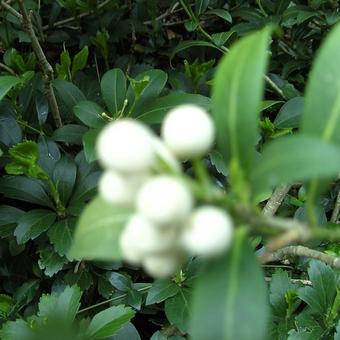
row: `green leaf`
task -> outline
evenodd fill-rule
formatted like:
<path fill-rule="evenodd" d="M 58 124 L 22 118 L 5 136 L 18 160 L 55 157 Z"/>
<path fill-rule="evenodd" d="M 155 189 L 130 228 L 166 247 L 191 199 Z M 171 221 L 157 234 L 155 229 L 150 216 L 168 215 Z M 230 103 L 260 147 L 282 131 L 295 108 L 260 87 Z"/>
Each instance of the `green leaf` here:
<path fill-rule="evenodd" d="M 13 232 L 16 226 L 18 221 L 25 213 L 24 211 L 14 207 L 6 205 L 0 205 L 0 237 L 7 237 L 13 234 Z"/>
<path fill-rule="evenodd" d="M 338 42 L 340 38 L 340 24 L 337 24 L 332 30 L 323 43 L 314 62 L 305 93 L 305 104 L 301 122 L 301 132 L 310 135 L 320 137 L 324 140 L 330 142 L 340 145 L 340 69 L 337 61 L 340 57 L 340 51 Z"/>
<path fill-rule="evenodd" d="M 137 81 L 141 80 L 148 77 L 149 80 L 146 85 L 141 92 L 137 96 L 134 92 L 132 86 L 129 87 L 127 93 L 127 97 L 131 105 L 132 102 L 132 98 L 134 98 L 133 100 L 137 101 L 134 107 L 130 107 L 130 114 L 133 116 L 138 116 L 140 111 L 142 111 L 144 106 L 149 104 L 159 96 L 163 89 L 167 81 L 168 76 L 164 71 L 156 69 L 152 69 L 139 74 L 136 78 Z"/>
<path fill-rule="evenodd" d="M 22 138 L 22 132 L 20 127 L 16 120 L 10 113 L 2 112 L 0 114 L 0 142 L 9 147 L 15 144 L 20 142 Z M 3 110 L 3 108 L 0 109 Z"/>
<path fill-rule="evenodd" d="M 232 18 L 230 14 L 227 10 L 223 9 L 212 9 L 214 10 L 210 10 L 205 14 L 210 14 L 215 15 L 221 18 L 230 23 L 232 23 Z"/>
<path fill-rule="evenodd" d="M 40 181 L 33 179 L 25 177 L 19 176 L 6 176 L 0 179 L 0 192 L 4 194 L 6 197 L 20 200 L 52 208 L 54 206 L 48 195 L 46 193 Z"/>
<path fill-rule="evenodd" d="M 37 161 L 39 157 L 39 153 L 38 146 L 35 142 L 31 141 L 25 141 L 20 143 L 19 143 L 9 149 L 9 153 L 13 160 L 17 162 L 26 166 L 30 166 L 35 164 Z"/>
<path fill-rule="evenodd" d="M 112 69 L 114 70 L 107 71 L 104 75 L 101 80 L 101 88 L 102 96 L 108 108 L 109 112 L 113 115 L 115 115 L 121 111 L 124 105 L 124 101 L 126 98 L 126 78 L 123 72 L 119 69 Z"/>
<path fill-rule="evenodd" d="M 170 58 L 170 63 L 176 54 L 177 54 L 182 51 L 192 47 L 210 47 L 216 49 L 218 49 L 215 45 L 209 42 L 202 40 L 187 40 L 189 41 L 184 41 L 179 43 L 172 51 Z"/>
<path fill-rule="evenodd" d="M 232 48 L 229 54 L 225 55 L 217 68 L 213 83 L 212 96 L 212 110 L 217 130 L 217 140 L 219 147 L 224 155 L 229 159 L 235 159 L 247 175 L 253 169 L 254 151 L 258 136 L 257 125 L 258 127 L 258 115 L 261 103 L 261 98 L 263 93 L 264 81 L 263 75 L 267 64 L 267 49 L 270 37 L 270 30 L 266 28 L 260 32 L 254 33 L 236 43 Z"/>
<path fill-rule="evenodd" d="M 52 318 L 52 319 L 57 318 L 62 321 L 66 324 L 71 324 L 74 320 L 77 312 L 80 306 L 80 300 L 82 293 L 77 285 L 71 287 L 67 286 L 62 292 L 58 294 L 54 293 L 46 295 L 42 295 L 39 302 L 39 310 L 38 315 L 47 319 Z"/>
<path fill-rule="evenodd" d="M 300 301 L 295 301 L 297 297 L 297 290 L 298 286 L 292 282 L 286 271 L 281 270 L 277 270 L 273 275 L 270 284 L 270 303 L 272 307 L 272 312 L 275 317 L 284 321 L 288 321 L 291 316 L 292 312 L 298 307 Z"/>
<path fill-rule="evenodd" d="M 64 125 L 64 126 L 55 130 L 52 135 L 52 138 L 54 141 L 67 143 L 70 144 L 81 145 L 82 143 L 82 136 L 89 130 L 85 127 L 80 125 L 72 124 L 67 124 L 69 125 Z"/>
<path fill-rule="evenodd" d="M 206 11 L 207 8 L 210 2 L 210 0 L 196 0 L 195 3 L 195 14 L 198 16 Z"/>
<path fill-rule="evenodd" d="M 77 86 L 70 82 L 63 80 L 62 80 L 57 79 L 53 81 L 53 85 L 56 91 L 56 94 L 58 101 L 64 105 L 67 116 L 71 116 L 73 108 L 77 103 L 81 101 L 85 101 L 86 99 L 84 95 L 80 89 Z"/>
<path fill-rule="evenodd" d="M 106 278 L 110 283 L 113 287 L 120 291 L 125 292 L 126 292 L 130 289 L 132 284 L 131 280 L 127 277 L 117 272 L 108 272 L 105 276 L 106 276 Z"/>
<path fill-rule="evenodd" d="M 74 106 L 73 111 L 74 113 L 86 126 L 94 128 L 101 128 L 108 122 L 101 116 L 104 111 L 101 107 L 94 102 L 88 101 L 80 101 L 82 102 L 78 102 L 76 106 Z"/>
<path fill-rule="evenodd" d="M 56 163 L 53 175 L 53 180 L 55 183 L 60 196 L 61 201 L 66 205 L 67 204 L 72 193 L 76 178 L 77 169 L 75 163 L 70 157 L 64 156 Z"/>
<path fill-rule="evenodd" d="M 39 250 L 40 257 L 38 261 L 39 268 L 43 270 L 46 276 L 51 277 L 53 276 L 61 270 L 63 269 L 64 265 L 68 262 L 67 258 L 58 255 L 50 245 L 47 245 L 47 246 Z"/>
<path fill-rule="evenodd" d="M 21 83 L 23 81 L 19 78 L 14 76 L 0 76 L 0 101 L 4 98 L 7 93 L 15 86 Z"/>
<path fill-rule="evenodd" d="M 116 335 L 111 338 L 111 340 L 141 340 L 141 338 L 139 335 L 137 330 L 133 324 L 129 322 L 121 329 L 120 329 Z"/>
<path fill-rule="evenodd" d="M 295 97 L 286 102 L 281 108 L 279 112 L 274 121 L 274 125 L 278 128 L 298 128 L 299 126 L 301 114 L 303 110 L 304 104 L 304 98 L 302 97 Z"/>
<path fill-rule="evenodd" d="M 80 258 L 102 260 L 116 260 L 120 259 L 119 244 L 118 244 L 120 234 L 124 226 L 130 215 L 129 211 L 122 209 L 117 209 L 113 207 L 101 198 L 97 197 L 91 203 L 87 205 L 78 222 L 74 237 L 74 242 L 70 252 L 70 256 L 76 258 Z"/>
<path fill-rule="evenodd" d="M 101 339 L 106 338 L 115 334 L 127 323 L 134 317 L 135 313 L 130 307 L 126 307 L 122 305 L 111 307 L 95 315 L 91 321 L 86 333 L 94 339 Z"/>
<path fill-rule="evenodd" d="M 87 201 L 92 198 L 97 191 L 97 186 L 99 178 L 101 174 L 101 172 L 100 171 L 96 171 L 88 174 L 86 176 L 77 178 L 77 185 L 72 196 L 70 204 L 77 202 L 83 202 Z"/>
<path fill-rule="evenodd" d="M 209 109 L 210 105 L 210 98 L 196 94 L 189 94 L 182 92 L 174 92 L 170 94 L 156 99 L 141 109 L 140 114 L 136 116 L 136 117 L 144 122 L 151 124 L 160 124 L 168 111 L 177 106 L 183 104 L 195 104 L 202 107 L 207 110 Z"/>
<path fill-rule="evenodd" d="M 18 244 L 22 244 L 26 243 L 30 239 L 34 239 L 38 237 L 42 233 L 48 229 L 54 222 L 56 218 L 56 214 L 49 210 L 37 209 L 33 209 L 35 210 L 31 210 L 21 217 L 18 222 L 18 225 L 15 230 L 14 235 L 16 237 Z"/>
<path fill-rule="evenodd" d="M 9 296 L 5 294 L 0 294 L 0 317 L 5 319 L 10 312 L 14 305 L 14 301 L 13 301 L 12 297 Z"/>
<path fill-rule="evenodd" d="M 101 130 L 97 129 L 90 129 L 84 134 L 82 140 L 85 154 L 87 162 L 92 162 L 96 160 L 97 158 L 95 147 L 97 138 Z"/>
<path fill-rule="evenodd" d="M 53 245 L 55 250 L 59 255 L 63 256 L 67 254 L 72 244 L 73 240 L 73 234 L 75 227 L 77 219 L 70 217 L 59 221 L 53 224 L 53 226 L 49 229 L 48 234 L 50 241 Z"/>
<path fill-rule="evenodd" d="M 1 339 L 6 340 L 34 340 L 34 334 L 32 330 L 28 324 L 23 320 L 19 319 L 15 321 L 10 321 L 6 322 L 0 332 Z"/>
<path fill-rule="evenodd" d="M 252 180 L 255 191 L 263 191 L 280 184 L 288 184 L 297 181 L 305 181 L 316 177 L 321 178 L 326 178 L 334 176 L 339 172 L 340 166 L 340 150 L 335 146 L 324 142 L 320 139 L 301 135 L 294 135 L 285 137 L 275 140 L 266 146 L 263 151 L 262 158 L 255 167 L 252 174 Z"/>
<path fill-rule="evenodd" d="M 188 329 L 188 322 L 191 310 L 190 308 L 190 304 L 192 297 L 192 290 L 188 288 L 181 288 L 178 293 L 178 294 L 166 300 L 164 310 L 167 318 L 171 324 L 175 325 L 178 329 L 184 333 L 187 333 Z"/>
<path fill-rule="evenodd" d="M 211 35 L 213 41 L 217 46 L 221 46 L 225 44 L 235 33 L 234 31 L 228 31 L 230 32 L 225 32 L 215 33 Z"/>
<path fill-rule="evenodd" d="M 165 280 L 161 279 L 163 280 L 156 280 L 149 291 L 146 300 L 146 305 L 150 305 L 152 304 L 159 303 L 175 295 L 179 292 L 179 287 L 176 283 L 171 280 Z"/>
<path fill-rule="evenodd" d="M 225 255 L 207 263 L 197 279 L 194 289 L 190 333 L 193 339 L 198 340 L 214 339 L 229 340 L 235 339 L 240 340 L 262 340 L 266 338 L 269 310 L 267 300 L 267 290 L 260 265 L 249 243 L 244 229 L 237 229 L 234 238 L 232 249 Z"/>
<path fill-rule="evenodd" d="M 307 303 L 311 309 L 313 314 L 315 314 L 325 320 L 327 316 L 329 311 L 332 307 L 333 303 L 336 293 L 337 279 L 333 270 L 329 266 L 322 262 L 316 260 L 312 260 L 309 267 L 308 272 L 309 277 L 312 283 L 311 287 L 307 286 L 300 288 L 298 292 L 299 298 Z"/>
<path fill-rule="evenodd" d="M 84 69 L 87 64 L 88 56 L 89 52 L 88 51 L 88 46 L 85 46 L 74 56 L 72 64 L 72 76 L 74 76 L 75 75 L 77 71 Z"/>

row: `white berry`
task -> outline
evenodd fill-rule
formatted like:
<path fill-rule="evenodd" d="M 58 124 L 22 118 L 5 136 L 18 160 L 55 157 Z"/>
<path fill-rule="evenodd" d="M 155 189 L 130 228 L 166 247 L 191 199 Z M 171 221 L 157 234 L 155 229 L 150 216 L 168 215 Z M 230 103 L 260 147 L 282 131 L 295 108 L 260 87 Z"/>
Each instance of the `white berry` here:
<path fill-rule="evenodd" d="M 172 225 L 185 219 L 191 211 L 193 206 L 193 198 L 191 193 L 185 184 L 180 180 L 170 176 L 158 176 L 147 181 L 140 191 L 137 198 L 137 206 L 138 212 L 156 224 L 161 226 L 168 225 Z"/>
<path fill-rule="evenodd" d="M 151 131 L 144 125 L 132 119 L 121 119 L 107 125 L 99 135 L 97 143 L 97 152 L 98 158 L 104 167 L 124 173 L 131 173 L 144 172 L 149 170 L 154 162 L 155 152 L 153 146 L 153 137 Z"/>
<path fill-rule="evenodd" d="M 137 221 L 131 218 L 120 235 L 119 244 L 122 257 L 125 261 L 133 265 L 137 265 L 141 264 L 143 253 L 140 248 L 140 243 L 143 237 L 143 228 L 140 228 L 140 224 L 135 222 Z"/>
<path fill-rule="evenodd" d="M 146 272 L 151 276 L 155 278 L 166 278 L 176 273 L 180 266 L 180 261 L 176 255 L 172 254 L 165 253 L 165 254 L 150 255 L 146 256 L 143 261 L 143 265 Z"/>
<path fill-rule="evenodd" d="M 146 180 L 147 176 L 142 174 L 132 175 L 128 177 L 120 174 L 114 171 L 105 171 L 100 178 L 98 186 L 99 193 L 103 199 L 112 204 L 112 205 L 124 207 L 134 205 L 137 193 L 139 189 Z"/>
<path fill-rule="evenodd" d="M 182 159 L 190 159 L 202 156 L 212 147 L 214 141 L 215 133 L 214 125 L 211 118 L 205 110 L 197 106 L 188 104 L 177 107 L 168 112 L 164 120 L 161 133 L 165 143 L 176 156 Z"/>
<path fill-rule="evenodd" d="M 191 255 L 201 255 L 207 257 L 220 254 L 227 250 L 231 243 L 233 232 L 233 224 L 231 219 L 227 213 L 221 209 L 211 206 L 202 206 L 193 213 L 183 231 L 182 236 L 182 245 Z"/>

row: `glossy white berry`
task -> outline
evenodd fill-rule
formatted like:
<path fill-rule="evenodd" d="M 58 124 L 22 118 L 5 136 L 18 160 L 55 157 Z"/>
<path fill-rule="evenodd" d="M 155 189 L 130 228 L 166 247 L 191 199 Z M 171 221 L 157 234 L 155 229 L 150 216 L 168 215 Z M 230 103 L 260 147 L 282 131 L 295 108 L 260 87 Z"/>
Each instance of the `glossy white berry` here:
<path fill-rule="evenodd" d="M 136 222 L 137 221 L 131 218 L 120 235 L 119 244 L 122 257 L 125 261 L 133 265 L 137 265 L 141 264 L 143 253 L 139 246 L 143 235 L 143 228 L 140 228 L 140 224 Z"/>
<path fill-rule="evenodd" d="M 150 255 L 146 256 L 143 261 L 143 265 L 146 272 L 151 276 L 155 278 L 166 278 L 176 273 L 180 266 L 180 262 L 177 256 L 174 254 L 163 253 L 165 254 Z"/>
<path fill-rule="evenodd" d="M 177 107 L 171 110 L 166 116 L 162 126 L 161 134 L 165 143 L 176 156 L 182 159 L 190 159 L 202 156 L 212 147 L 214 141 L 215 133 L 214 125 L 211 118 L 205 110 L 197 106 L 188 104 Z"/>
<path fill-rule="evenodd" d="M 223 253 L 229 247 L 231 243 L 233 232 L 233 224 L 231 219 L 226 212 L 213 206 L 202 206 L 194 211 L 184 228 L 182 235 L 182 245 L 191 255 L 214 256 Z"/>
<path fill-rule="evenodd" d="M 154 161 L 155 153 L 153 145 L 153 136 L 150 130 L 142 124 L 132 119 L 121 119 L 109 124 L 103 129 L 98 138 L 97 147 L 97 152 L 98 158 L 104 167 L 124 173 L 135 173 L 148 171 L 151 167 Z"/>
<path fill-rule="evenodd" d="M 100 178 L 98 186 L 99 193 L 102 198 L 113 205 L 118 206 L 124 207 L 129 206 L 133 206 L 139 189 L 146 180 L 148 175 L 139 174 L 127 176 L 122 175 L 114 171 L 107 170 L 103 172 L 102 176 Z"/>
<path fill-rule="evenodd" d="M 173 225 L 186 218 L 191 211 L 193 206 L 193 198 L 191 193 L 185 184 L 180 180 L 174 177 L 168 176 L 157 176 L 146 182 L 139 192 L 137 199 L 137 208 L 139 213 L 154 223 L 161 226 L 168 225 Z"/>

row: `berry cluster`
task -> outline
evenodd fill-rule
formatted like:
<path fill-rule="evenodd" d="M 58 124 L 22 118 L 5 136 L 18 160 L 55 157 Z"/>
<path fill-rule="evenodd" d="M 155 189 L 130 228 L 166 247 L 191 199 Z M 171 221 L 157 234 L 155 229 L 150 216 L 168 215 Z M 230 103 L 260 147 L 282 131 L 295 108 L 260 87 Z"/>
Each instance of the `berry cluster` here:
<path fill-rule="evenodd" d="M 187 254 L 192 255 L 211 256 L 219 254 L 226 250 L 231 241 L 233 229 L 231 220 L 228 214 L 217 207 L 208 205 L 195 207 L 195 199 L 185 180 L 180 164 L 180 160 L 189 160 L 201 157 L 211 148 L 214 141 L 214 125 L 206 111 L 194 105 L 182 105 L 170 111 L 165 118 L 161 130 L 161 139 L 142 123 L 131 119 L 122 119 L 111 123 L 103 129 L 98 139 L 97 152 L 99 160 L 105 169 L 99 183 L 99 193 L 107 201 L 116 206 L 133 208 L 135 212 L 126 225 L 120 237 L 120 246 L 123 259 L 134 265 L 142 265 L 151 276 L 164 277 L 174 274 L 179 268 Z"/>

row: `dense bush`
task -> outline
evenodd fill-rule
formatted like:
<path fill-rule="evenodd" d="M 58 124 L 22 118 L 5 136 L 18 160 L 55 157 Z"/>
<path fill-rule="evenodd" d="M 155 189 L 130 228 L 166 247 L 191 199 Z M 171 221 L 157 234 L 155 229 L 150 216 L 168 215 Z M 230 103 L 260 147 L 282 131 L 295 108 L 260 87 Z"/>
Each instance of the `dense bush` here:
<path fill-rule="evenodd" d="M 0 5 L 0 193 L 0 338 L 5 340 L 68 339 L 260 339 L 340 339 L 340 231 L 339 227 L 340 191 L 340 31 L 339 0 L 282 0 L 230 1 L 80 0 L 2 1 Z M 167 235 L 172 227 L 176 236 Z"/>

